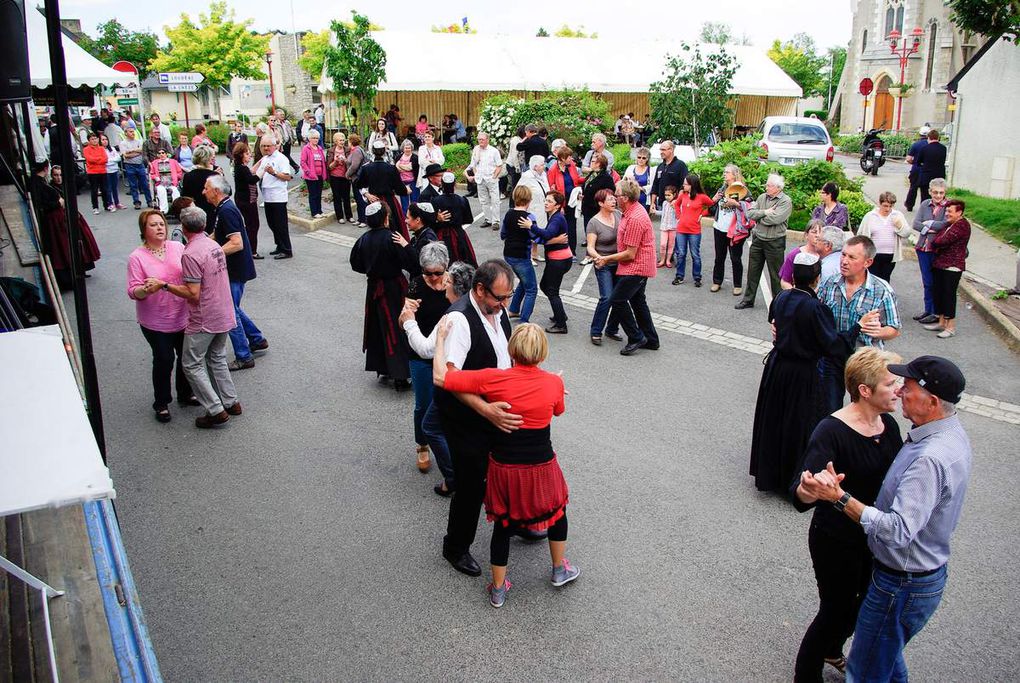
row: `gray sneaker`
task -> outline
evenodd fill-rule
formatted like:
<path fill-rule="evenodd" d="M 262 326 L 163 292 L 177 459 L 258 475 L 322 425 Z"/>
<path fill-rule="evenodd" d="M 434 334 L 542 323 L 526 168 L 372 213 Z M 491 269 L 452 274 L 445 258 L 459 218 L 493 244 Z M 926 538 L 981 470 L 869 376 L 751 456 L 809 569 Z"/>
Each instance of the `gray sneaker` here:
<path fill-rule="evenodd" d="M 553 568 L 551 584 L 558 587 L 573 581 L 578 578 L 581 572 L 580 569 L 572 566 L 567 559 L 564 559 L 563 564 Z"/>
<path fill-rule="evenodd" d="M 507 592 L 511 588 L 511 584 L 509 580 L 504 579 L 503 586 L 500 588 L 495 588 L 491 582 L 487 589 L 490 605 L 494 608 L 501 608 L 505 603 Z"/>

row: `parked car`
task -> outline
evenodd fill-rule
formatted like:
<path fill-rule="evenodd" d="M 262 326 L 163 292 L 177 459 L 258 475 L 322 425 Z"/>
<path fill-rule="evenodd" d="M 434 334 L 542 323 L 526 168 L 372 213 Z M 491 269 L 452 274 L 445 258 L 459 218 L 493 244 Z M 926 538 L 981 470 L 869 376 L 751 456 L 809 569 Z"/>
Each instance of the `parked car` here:
<path fill-rule="evenodd" d="M 768 161 L 788 165 L 794 165 L 807 161 L 816 159 L 832 162 L 834 157 L 834 147 L 828 132 L 822 121 L 814 118 L 779 116 L 766 117 L 759 128 L 762 138 L 757 144 L 766 154 Z"/>

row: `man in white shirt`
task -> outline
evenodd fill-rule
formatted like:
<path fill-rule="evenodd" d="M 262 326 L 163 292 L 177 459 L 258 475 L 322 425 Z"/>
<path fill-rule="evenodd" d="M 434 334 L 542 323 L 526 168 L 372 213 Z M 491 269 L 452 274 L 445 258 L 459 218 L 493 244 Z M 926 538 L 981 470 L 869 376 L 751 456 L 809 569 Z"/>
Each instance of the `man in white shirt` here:
<path fill-rule="evenodd" d="M 289 225 L 287 213 L 288 183 L 292 178 L 290 162 L 278 149 L 277 138 L 273 135 L 264 135 L 260 141 L 260 148 L 263 155 L 253 170 L 260 181 L 267 223 L 273 234 L 277 249 L 269 253 L 277 260 L 293 258 L 293 254 L 289 232 Z"/>
<path fill-rule="evenodd" d="M 482 131 L 478 136 L 478 143 L 472 151 L 471 161 L 465 172 L 474 176 L 482 209 L 484 221 L 481 226 L 498 228 L 500 220 L 500 204 L 499 177 L 502 172 L 503 164 L 499 150 L 489 144 L 489 135 Z"/>
<path fill-rule="evenodd" d="M 150 116 L 150 120 L 151 126 L 159 129 L 160 135 L 160 139 L 172 144 L 173 139 L 169 128 L 166 124 L 161 122 L 160 114 L 156 113 L 152 113 Z"/>

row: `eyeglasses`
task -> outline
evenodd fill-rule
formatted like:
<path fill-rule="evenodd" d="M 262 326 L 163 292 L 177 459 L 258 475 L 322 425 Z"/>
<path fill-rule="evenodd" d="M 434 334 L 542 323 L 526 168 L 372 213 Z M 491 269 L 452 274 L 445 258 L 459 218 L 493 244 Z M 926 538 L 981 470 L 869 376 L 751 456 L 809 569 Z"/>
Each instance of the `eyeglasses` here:
<path fill-rule="evenodd" d="M 513 295 L 513 292 L 504 296 L 496 295 L 487 285 L 483 285 L 484 288 L 489 295 L 499 303 L 503 303 L 511 299 Z"/>
<path fill-rule="evenodd" d="M 637 159 L 642 159 L 647 160 L 648 158 L 648 156 L 637 156 Z"/>
<path fill-rule="evenodd" d="M 428 277 L 440 277 L 444 275 L 446 271 L 444 269 L 439 271 L 423 271 L 423 276 Z"/>

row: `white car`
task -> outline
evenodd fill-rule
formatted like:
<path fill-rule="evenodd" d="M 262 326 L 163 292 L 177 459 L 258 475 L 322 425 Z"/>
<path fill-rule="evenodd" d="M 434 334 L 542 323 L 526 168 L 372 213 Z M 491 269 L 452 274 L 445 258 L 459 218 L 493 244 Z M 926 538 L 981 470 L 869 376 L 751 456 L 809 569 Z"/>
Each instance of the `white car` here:
<path fill-rule="evenodd" d="M 756 144 L 766 152 L 768 161 L 788 165 L 794 165 L 814 159 L 832 162 L 834 157 L 834 148 L 829 134 L 822 121 L 813 118 L 778 116 L 771 116 L 764 119 L 759 129 L 762 139 Z"/>

